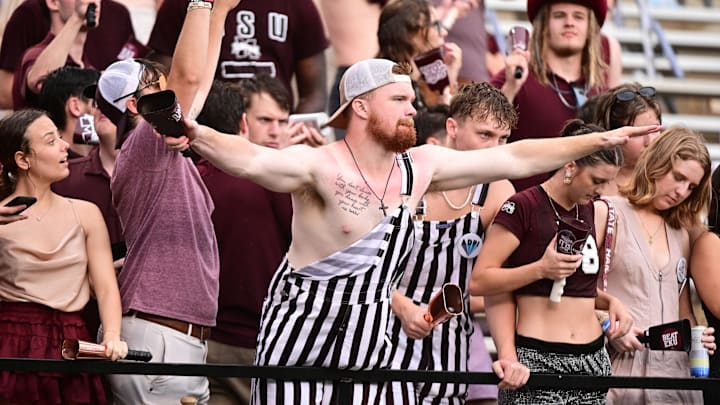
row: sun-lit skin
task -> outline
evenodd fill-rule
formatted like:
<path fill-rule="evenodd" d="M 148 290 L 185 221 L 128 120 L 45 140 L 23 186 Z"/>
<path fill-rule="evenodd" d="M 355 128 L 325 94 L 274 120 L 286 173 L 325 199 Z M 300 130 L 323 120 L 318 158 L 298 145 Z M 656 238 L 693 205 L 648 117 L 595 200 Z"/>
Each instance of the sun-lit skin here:
<path fill-rule="evenodd" d="M 69 145 L 60 136 L 54 123 L 46 116 L 42 116 L 36 120 L 28 127 L 26 135 L 29 141 L 30 153 L 25 156 L 30 168 L 29 174 L 33 177 L 51 183 L 63 179 L 69 175 L 68 160 L 67 162 Z"/>
<path fill-rule="evenodd" d="M 548 46 L 556 53 L 561 56 L 576 54 L 582 51 L 586 43 L 588 35 L 590 13 L 588 7 L 570 3 L 553 3 L 550 8 L 550 15 L 548 27 Z"/>
<path fill-rule="evenodd" d="M 701 163 L 695 160 L 685 160 L 677 159 L 673 164 L 672 169 L 662 177 L 655 181 L 656 190 L 652 202 L 652 207 L 657 211 L 663 211 L 674 207 L 686 200 L 701 181 L 704 173 Z"/>

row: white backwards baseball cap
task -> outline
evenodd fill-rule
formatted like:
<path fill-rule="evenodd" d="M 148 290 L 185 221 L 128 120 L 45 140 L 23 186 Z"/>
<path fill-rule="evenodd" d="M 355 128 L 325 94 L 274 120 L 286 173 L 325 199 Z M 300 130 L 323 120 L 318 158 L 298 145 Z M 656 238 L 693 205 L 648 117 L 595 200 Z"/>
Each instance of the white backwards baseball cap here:
<path fill-rule="evenodd" d="M 346 129 L 348 123 L 344 112 L 354 98 L 386 85 L 398 82 L 404 82 L 411 83 L 411 79 L 408 75 L 392 73 L 393 67 L 397 65 L 395 62 L 385 59 L 368 59 L 356 63 L 349 67 L 343 75 L 339 84 L 340 102 L 340 106 L 324 125 L 342 129 Z"/>

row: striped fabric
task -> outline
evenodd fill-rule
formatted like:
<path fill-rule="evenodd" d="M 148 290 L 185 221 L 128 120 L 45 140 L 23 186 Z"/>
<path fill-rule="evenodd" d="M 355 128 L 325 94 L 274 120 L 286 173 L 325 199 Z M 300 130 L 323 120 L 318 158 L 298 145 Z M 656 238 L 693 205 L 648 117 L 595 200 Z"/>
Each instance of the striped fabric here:
<path fill-rule="evenodd" d="M 446 283 L 457 283 L 463 291 L 467 291 L 475 258 L 464 258 L 459 252 L 462 236 L 471 233 L 483 238 L 484 230 L 478 210 L 484 204 L 489 185 L 479 185 L 474 193 L 472 211 L 460 218 L 448 221 L 425 221 L 421 218 L 415 222 L 415 234 L 416 240 L 398 290 L 419 305 L 426 306 L 434 294 Z M 452 318 L 422 340 L 410 339 L 403 331 L 399 318 L 392 316 L 389 327 L 391 339 L 396 345 L 391 355 L 393 369 L 452 371 L 467 371 L 468 354 L 473 327 L 468 294 L 464 294 L 464 315 Z M 463 404 L 467 389 L 467 384 L 432 384 L 408 382 L 393 382 L 391 392 L 394 404 Z M 481 238 L 474 252 L 479 252 L 482 242 Z"/>
<path fill-rule="evenodd" d="M 256 365 L 303 366 L 326 367 L 342 369 L 364 369 L 385 368 L 389 366 L 390 344 L 386 334 L 388 321 L 391 315 L 390 299 L 401 275 L 414 240 L 411 215 L 404 203 L 362 238 L 346 248 L 303 268 L 293 269 L 286 257 L 273 279 L 263 307 L 256 359 Z M 252 398 L 254 404 L 340 404 L 332 382 L 319 381 L 303 382 L 287 382 L 265 379 L 254 379 Z M 353 388 L 353 403 L 361 404 L 384 403 L 385 386 L 356 384 Z M 408 154 L 398 155 L 398 163 L 403 173 L 402 194 L 409 195 L 412 188 L 412 165 Z"/>

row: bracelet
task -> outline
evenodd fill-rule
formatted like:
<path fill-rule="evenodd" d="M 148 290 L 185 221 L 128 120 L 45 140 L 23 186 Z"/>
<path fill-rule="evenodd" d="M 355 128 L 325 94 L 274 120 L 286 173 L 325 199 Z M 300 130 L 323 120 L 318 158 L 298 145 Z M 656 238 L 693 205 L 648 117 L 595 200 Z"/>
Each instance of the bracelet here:
<path fill-rule="evenodd" d="M 213 7 L 213 2 L 211 1 L 199 0 L 192 0 L 188 3 L 187 10 L 188 11 L 196 9 L 210 9 L 210 11 Z"/>

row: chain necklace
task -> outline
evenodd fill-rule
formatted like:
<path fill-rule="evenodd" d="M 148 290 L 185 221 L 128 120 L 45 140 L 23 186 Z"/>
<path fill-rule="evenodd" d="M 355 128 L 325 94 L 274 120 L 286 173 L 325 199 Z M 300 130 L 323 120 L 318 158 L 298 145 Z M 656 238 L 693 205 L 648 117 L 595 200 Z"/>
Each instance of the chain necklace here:
<path fill-rule="evenodd" d="M 395 162 L 392 163 L 391 169 L 388 175 L 382 196 L 378 196 L 378 195 L 369 184 L 360 168 L 358 163 L 349 144 L 345 138 L 342 138 L 348 150 L 359 173 L 368 188 L 377 200 L 379 201 L 380 205 L 379 209 L 382 211 L 384 216 L 387 216 L 387 211 L 386 211 L 389 207 L 385 205 L 384 200 L 393 171 L 395 166 Z"/>
<path fill-rule="evenodd" d="M 588 100 L 586 95 L 588 91 L 587 86 L 581 88 L 577 88 L 570 83 L 571 90 L 563 90 L 559 88 L 555 74 L 551 72 L 552 83 L 550 83 L 550 86 L 557 95 L 564 106 L 571 110 L 577 110 Z M 565 98 L 564 94 L 574 95 L 576 101 L 575 105 L 571 105 Z"/>
<path fill-rule="evenodd" d="M 466 199 L 460 206 L 456 205 L 450 200 L 445 191 L 442 191 L 441 193 L 445 201 L 452 209 L 456 210 L 460 210 L 466 207 L 470 201 L 472 197 L 474 188 L 474 186 L 470 188 Z"/>
<path fill-rule="evenodd" d="M 648 244 L 651 245 L 653 244 L 653 240 L 656 234 L 658 233 L 662 226 L 665 220 L 661 220 L 659 224 L 653 233 L 651 234 L 646 227 L 644 222 L 642 218 L 638 215 L 638 219 L 641 224 L 641 225 L 648 236 Z"/>
<path fill-rule="evenodd" d="M 559 213 L 556 208 L 554 203 L 548 192 L 541 186 L 539 186 L 540 188 L 546 196 L 553 211 L 556 217 L 556 225 L 559 225 L 560 217 Z M 580 221 L 579 216 L 579 209 L 577 203 L 573 206 L 575 207 L 576 215 L 576 220 Z"/>
<path fill-rule="evenodd" d="M 29 215 L 30 216 L 36 220 L 36 222 L 39 222 L 47 216 L 53 206 L 54 198 L 51 198 L 50 202 L 49 202 L 48 206 L 42 216 L 39 216 L 34 213 L 34 210 L 32 213 L 28 213 Z"/>

